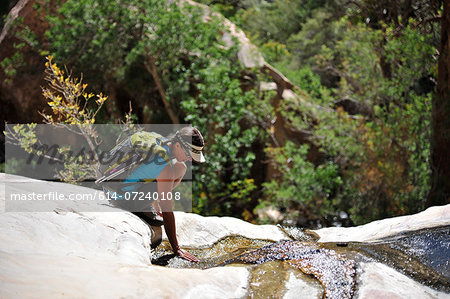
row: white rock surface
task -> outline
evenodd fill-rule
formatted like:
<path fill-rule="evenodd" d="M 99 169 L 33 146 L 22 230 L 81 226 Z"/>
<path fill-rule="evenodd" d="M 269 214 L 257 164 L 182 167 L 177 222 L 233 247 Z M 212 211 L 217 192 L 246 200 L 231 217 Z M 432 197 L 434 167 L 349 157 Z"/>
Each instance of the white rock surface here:
<path fill-rule="evenodd" d="M 361 242 L 374 241 L 403 232 L 411 231 L 438 226 L 450 225 L 450 204 L 442 206 L 431 207 L 424 211 L 417 214 L 405 216 L 390 218 L 372 222 L 361 226 L 345 228 L 335 227 L 324 228 L 315 231 L 320 237 L 319 242 L 347 242 L 354 241 Z"/>
<path fill-rule="evenodd" d="M 151 265 L 150 230 L 139 218 L 128 212 L 77 212 L 66 209 L 61 202 L 55 212 L 0 212 L 0 298 L 44 298 L 65 296 L 80 298 L 94 297 L 99 298 L 152 298 L 156 297 L 177 298 L 233 298 L 245 296 L 249 272 L 244 267 L 221 267 L 208 270 L 188 269 L 173 269 Z M 41 183 L 45 191 L 57 189 L 67 195 L 78 192 L 96 192 L 92 190 L 71 185 L 51 182 Z M 1 174 L 1 182 L 20 182 L 25 189 L 37 181 L 26 178 Z M 3 203 L 5 199 L 3 191 L 0 196 Z"/>
<path fill-rule="evenodd" d="M 231 217 L 205 217 L 194 214 L 179 212 L 175 212 L 178 239 L 180 246 L 193 247 L 206 247 L 227 236 L 234 235 L 238 235 L 254 239 L 261 239 L 275 241 L 283 240 L 288 238 L 279 228 L 273 225 L 256 225 Z M 165 233 L 163 233 L 163 238 L 167 239 Z"/>
<path fill-rule="evenodd" d="M 307 280 L 302 277 L 298 278 L 293 272 L 290 272 L 288 281 L 285 286 L 287 290 L 283 297 L 285 299 L 295 299 L 299 298 L 300 293 L 303 298 L 322 298 L 323 293 L 323 289 L 317 280 L 313 285 Z M 312 279 L 308 276 L 309 280 Z"/>
<path fill-rule="evenodd" d="M 114 207 L 107 202 L 102 191 L 75 185 L 69 185 L 65 183 L 42 181 L 14 175 L 0 173 L 0 180 L 6 184 L 2 186 L 4 191 L 1 196 L 4 203 L 6 197 L 8 200 L 5 207 L 8 212 L 15 211 L 24 212 L 50 212 L 56 210 L 78 211 L 86 211 L 118 212 L 122 211 Z M 28 200 L 16 200 L 19 198 L 24 198 Z"/>
<path fill-rule="evenodd" d="M 7 254 L 0 249 L 0 298 L 58 298 L 62 297 L 75 298 L 238 298 L 244 296 L 246 292 L 248 273 L 245 268 L 231 267 L 214 268 L 209 270 L 164 268 L 157 266 L 124 264 L 113 260 L 86 258 L 75 256 L 53 255 L 35 252 Z M 23 251 L 31 251 L 29 248 Z"/>
<path fill-rule="evenodd" d="M 422 285 L 408 277 L 385 265 L 380 263 L 361 263 L 359 266 L 362 272 L 359 279 L 358 286 L 358 290 L 356 294 L 356 298 L 419 298 L 423 299 L 430 298 L 450 298 L 450 295 L 442 292 L 439 292 L 428 287 Z"/>
<path fill-rule="evenodd" d="M 150 230 L 139 218 L 128 212 L 119 212 L 115 207 L 106 207 L 111 212 L 80 212 L 75 209 L 87 210 L 83 203 L 71 203 L 62 202 L 51 212 L 0 212 L 0 298 L 47 298 L 51 297 L 140 298 L 166 297 L 171 298 L 237 298 L 246 296 L 250 272 L 244 267 L 220 267 L 207 270 L 189 269 L 174 269 L 151 265 Z M 178 238 L 182 246 L 206 247 L 228 235 L 238 235 L 258 239 L 279 240 L 287 238 L 277 227 L 272 225 L 258 226 L 231 217 L 203 217 L 198 215 L 176 212 Z M 327 228 L 316 231 L 321 237 L 321 241 L 369 241 L 404 231 L 449 224 L 449 206 L 431 208 L 419 214 L 388 219 L 353 228 Z M 378 263 L 362 263 L 360 268 L 357 298 L 449 298 L 450 296 L 426 287 L 389 267 Z M 317 286 L 309 285 L 297 277 L 291 276 L 286 283 L 286 299 L 301 296 L 316 297 Z M 91 189 L 54 182 L 44 182 L 40 184 L 42 191 L 57 190 L 67 196 L 81 192 L 94 193 Z M 1 182 L 16 182 L 15 188 L 29 190 L 35 181 L 21 177 L 0 175 Z M 5 202 L 5 193 L 0 192 L 0 205 Z"/>

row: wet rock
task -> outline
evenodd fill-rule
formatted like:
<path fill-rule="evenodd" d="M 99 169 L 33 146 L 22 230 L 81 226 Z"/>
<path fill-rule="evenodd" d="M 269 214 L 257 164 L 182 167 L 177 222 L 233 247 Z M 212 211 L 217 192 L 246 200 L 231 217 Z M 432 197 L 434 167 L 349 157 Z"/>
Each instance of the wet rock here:
<path fill-rule="evenodd" d="M 274 260 L 285 261 L 290 265 L 300 270 L 306 274 L 311 274 L 319 280 L 324 289 L 324 298 L 351 298 L 353 294 L 355 285 L 355 262 L 347 259 L 332 250 L 322 248 L 316 243 L 293 241 L 282 241 L 271 245 L 269 245 L 257 250 L 243 254 L 228 262 L 231 263 L 239 262 L 248 263 L 254 263 L 259 264 Z"/>
<path fill-rule="evenodd" d="M 388 219 L 353 228 L 329 228 L 316 231 L 322 240 L 335 238 L 338 243 L 317 243 L 313 240 L 307 241 L 282 241 L 271 245 L 267 244 L 298 234 L 286 234 L 275 226 L 257 226 L 229 217 L 206 217 L 178 212 L 176 214 L 178 236 L 182 246 L 192 246 L 192 252 L 204 260 L 203 269 L 177 269 L 152 265 L 151 258 L 155 257 L 150 247 L 151 231 L 139 218 L 128 212 L 119 212 L 113 207 L 108 207 L 109 212 L 81 212 L 82 205 L 67 207 L 61 205 L 52 212 L 0 212 L 0 293 L 0 298 L 33 297 L 130 297 L 239 298 L 254 294 L 263 296 L 269 294 L 287 298 L 300 297 L 317 298 L 325 288 L 327 297 L 338 295 L 347 298 L 353 289 L 351 281 L 357 277 L 353 298 L 449 298 L 449 294 L 429 287 L 419 276 L 415 277 L 405 270 L 409 261 L 408 257 L 403 258 L 404 262 L 400 268 L 391 263 L 399 260 L 393 253 L 401 251 L 420 262 L 427 258 L 435 259 L 430 253 L 435 235 L 418 235 L 415 231 L 411 238 L 402 233 L 414 231 L 419 227 L 445 226 L 448 222 L 449 206 L 434 207 L 416 215 Z M 42 182 L 42 190 L 56 190 L 66 195 L 81 192 L 98 192 L 88 188 L 53 182 Z M 25 190 L 34 181 L 23 177 L 0 175 L 0 182 L 17 182 L 17 188 Z M 370 254 L 360 248 L 381 245 L 386 247 L 387 256 L 382 254 Z M 246 261 L 254 264 L 217 266 L 221 261 L 231 259 L 235 261 Z M 445 261 L 439 259 L 436 270 L 446 274 Z M 0 184 L 0 211 L 4 206 L 4 184 Z M 437 240 L 448 245 L 448 239 L 443 232 Z M 276 276 L 280 290 L 275 290 L 270 283 Z M 180 267 L 193 267 L 191 262 L 178 263 Z M 363 243 L 350 242 L 355 239 L 372 241 Z M 387 248 L 392 240 L 397 243 L 391 249 Z M 332 238 L 331 233 L 338 236 Z"/>
<path fill-rule="evenodd" d="M 366 243 L 354 243 L 348 245 L 357 251 L 395 269 L 400 272 L 421 283 L 440 291 L 450 292 L 450 271 L 449 267 L 450 245 L 450 227 L 447 226 L 433 228 L 420 230 L 383 239 L 382 241 Z"/>
<path fill-rule="evenodd" d="M 197 246 L 188 248 L 189 252 L 196 256 L 201 261 L 197 263 L 192 263 L 174 256 L 170 245 L 168 241 L 164 241 L 154 252 L 152 262 L 154 264 L 167 266 L 175 268 L 195 268 L 206 269 L 222 265 L 226 261 L 232 259 L 236 256 L 246 252 L 254 250 L 273 243 L 272 241 L 247 238 L 240 236 L 235 235 L 231 236 L 228 236 L 206 247 L 199 247 Z"/>
<path fill-rule="evenodd" d="M 289 267 L 286 263 L 282 263 L 277 261 L 271 261 L 263 264 L 250 267 L 249 290 L 248 294 L 250 298 L 281 298 L 285 292 L 284 287 L 285 281 L 287 281 L 289 277 Z"/>
<path fill-rule="evenodd" d="M 360 270 L 361 273 L 358 282 L 359 287 L 356 293 L 356 298 L 449 298 L 450 295 L 445 293 L 434 290 L 428 287 L 424 286 L 410 278 L 387 266 L 380 263 L 360 263 Z"/>
<path fill-rule="evenodd" d="M 285 286 L 286 287 L 286 291 L 283 297 L 285 299 L 298 299 L 300 294 L 304 298 L 323 298 L 323 289 L 319 283 L 305 274 L 299 274 L 292 272 L 290 272 L 289 278 Z"/>
<path fill-rule="evenodd" d="M 320 236 L 319 242 L 345 242 L 354 241 L 359 242 L 376 241 L 381 239 L 410 231 L 415 231 L 420 229 L 448 225 L 450 225 L 450 204 L 442 206 L 431 207 L 424 211 L 417 214 L 405 216 L 390 218 L 372 222 L 361 226 L 344 228 L 338 227 L 331 227 L 313 231 Z"/>
<path fill-rule="evenodd" d="M 205 217 L 194 214 L 179 212 L 175 212 L 178 241 L 180 246 L 193 247 L 202 247 L 209 246 L 221 239 L 227 236 L 233 235 L 237 235 L 254 239 L 260 239 L 276 241 L 287 239 L 287 236 L 277 227 L 273 225 L 256 225 L 231 217 Z M 167 239 L 165 232 L 163 235 L 163 239 Z"/>

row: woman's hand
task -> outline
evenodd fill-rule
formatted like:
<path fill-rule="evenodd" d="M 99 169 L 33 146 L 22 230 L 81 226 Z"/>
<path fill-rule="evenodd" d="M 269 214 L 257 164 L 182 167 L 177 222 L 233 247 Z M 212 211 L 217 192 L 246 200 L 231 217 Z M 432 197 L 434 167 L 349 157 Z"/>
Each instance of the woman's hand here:
<path fill-rule="evenodd" d="M 179 249 L 174 253 L 178 256 L 186 260 L 193 262 L 199 262 L 199 258 L 198 260 L 196 257 L 185 250 L 181 249 Z"/>

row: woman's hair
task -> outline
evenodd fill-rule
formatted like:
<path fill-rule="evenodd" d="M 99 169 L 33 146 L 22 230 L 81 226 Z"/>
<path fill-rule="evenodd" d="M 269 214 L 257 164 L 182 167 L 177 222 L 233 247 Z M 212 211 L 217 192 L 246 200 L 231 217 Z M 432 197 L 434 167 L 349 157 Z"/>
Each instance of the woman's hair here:
<path fill-rule="evenodd" d="M 189 126 L 181 128 L 182 129 L 178 130 L 179 134 L 180 137 L 187 142 L 196 146 L 204 147 L 204 141 L 203 137 L 198 129 L 194 127 Z M 167 137 L 168 140 L 165 142 L 176 142 L 178 137 L 177 138 L 177 133 L 173 134 L 172 134 Z"/>
<path fill-rule="evenodd" d="M 185 140 L 194 145 L 203 147 L 204 145 L 204 141 L 203 137 L 198 129 L 194 127 L 184 127 L 183 128 L 179 130 L 181 137 Z"/>

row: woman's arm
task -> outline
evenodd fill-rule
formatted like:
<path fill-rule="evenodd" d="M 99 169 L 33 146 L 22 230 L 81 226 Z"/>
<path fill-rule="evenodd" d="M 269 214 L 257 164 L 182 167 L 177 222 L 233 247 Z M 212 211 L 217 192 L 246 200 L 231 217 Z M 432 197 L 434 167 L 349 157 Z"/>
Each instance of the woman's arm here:
<path fill-rule="evenodd" d="M 164 227 L 170 243 L 175 254 L 186 260 L 194 262 L 199 262 L 199 260 L 194 256 L 185 250 L 181 249 L 178 244 L 176 236 L 176 229 L 175 220 L 173 212 L 163 212 L 163 214 Z"/>
<path fill-rule="evenodd" d="M 167 200 L 168 196 L 167 193 L 171 192 L 180 182 L 186 171 L 186 167 L 184 163 L 177 162 L 174 167 L 166 166 L 158 177 L 157 180 L 159 198 L 166 198 L 166 200 L 159 201 L 160 209 L 161 207 L 165 231 L 173 250 L 175 254 L 187 260 L 196 262 L 200 261 L 196 257 L 179 247 L 176 235 L 176 231 L 175 218 L 173 212 L 173 204 L 172 200 Z"/>

